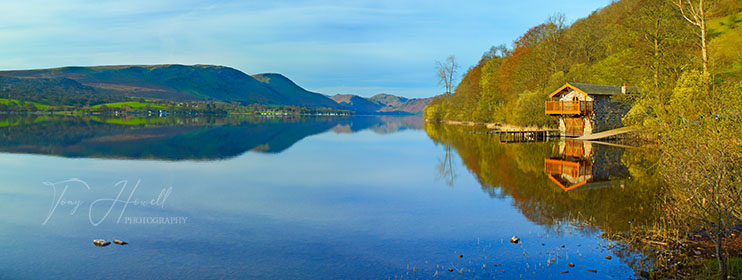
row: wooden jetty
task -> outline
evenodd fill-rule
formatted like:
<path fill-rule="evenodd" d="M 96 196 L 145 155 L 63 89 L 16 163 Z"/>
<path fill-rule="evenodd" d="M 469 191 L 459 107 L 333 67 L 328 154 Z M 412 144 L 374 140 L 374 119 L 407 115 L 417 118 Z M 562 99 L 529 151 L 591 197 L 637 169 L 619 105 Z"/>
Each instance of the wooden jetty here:
<path fill-rule="evenodd" d="M 608 139 L 610 140 L 622 137 L 629 133 L 634 132 L 635 129 L 628 127 L 622 127 L 616 129 L 610 130 L 582 136 L 575 138 L 578 140 L 591 140 Z"/>
<path fill-rule="evenodd" d="M 501 143 L 539 142 L 548 141 L 555 138 L 562 138 L 566 135 L 562 135 L 559 130 L 525 130 L 521 131 L 499 131 L 477 132 L 470 132 L 470 134 L 498 134 Z M 636 130 L 632 128 L 623 127 L 621 128 L 602 132 L 573 138 L 572 139 L 588 141 L 605 140 L 615 140 L 622 139 Z"/>
<path fill-rule="evenodd" d="M 495 133 L 499 135 L 500 143 L 510 143 L 533 142 L 540 142 L 547 141 L 551 138 L 555 137 L 559 137 L 559 130 L 532 130 L 530 131 L 499 131 Z"/>

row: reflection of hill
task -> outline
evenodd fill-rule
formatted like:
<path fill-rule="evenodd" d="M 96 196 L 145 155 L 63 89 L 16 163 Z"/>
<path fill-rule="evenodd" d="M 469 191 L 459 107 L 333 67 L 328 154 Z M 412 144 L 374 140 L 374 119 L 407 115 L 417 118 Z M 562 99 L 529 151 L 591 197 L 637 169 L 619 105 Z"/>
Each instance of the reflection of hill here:
<path fill-rule="evenodd" d="M 354 132 L 374 126 L 383 128 L 385 121 L 376 117 L 348 118 L 290 117 L 273 118 L 249 117 L 215 117 L 205 116 L 182 118 L 140 118 L 118 119 L 51 116 L 7 116 L 0 123 L 5 128 L 0 131 L 0 152 L 44 154 L 71 157 L 85 157 L 178 160 L 208 160 L 230 158 L 248 151 L 271 153 L 280 153 L 305 137 L 324 132 L 339 126 L 347 126 Z M 389 121 L 393 127 L 399 127 L 392 116 Z"/>
<path fill-rule="evenodd" d="M 349 119 L 347 122 L 340 123 L 332 130 L 338 133 L 350 133 L 362 130 L 369 129 L 380 134 L 387 134 L 408 129 L 422 129 L 424 120 L 421 116 L 360 116 Z"/>
<path fill-rule="evenodd" d="M 552 157 L 558 146 L 551 142 L 541 143 L 502 144 L 491 136 L 468 134 L 469 128 L 429 123 L 425 123 L 425 129 L 431 139 L 438 143 L 451 146 L 456 150 L 466 167 L 477 176 L 483 190 L 493 196 L 500 194 L 512 197 L 517 208 L 534 223 L 545 225 L 554 225 L 561 221 L 569 221 L 575 218 L 604 231 L 617 230 L 627 230 L 631 223 L 650 223 L 653 219 L 652 211 L 659 189 L 656 181 L 634 162 L 642 162 L 645 156 L 636 151 L 623 150 L 615 147 L 600 146 L 592 151 L 594 158 L 600 158 L 599 167 L 597 162 L 593 167 L 600 169 L 601 177 L 624 176 L 625 182 L 625 189 L 609 187 L 589 187 L 573 192 L 565 192 L 550 180 L 544 169 L 544 159 Z M 629 170 L 634 178 L 630 180 L 626 176 L 626 166 L 621 163 L 622 158 L 627 162 L 631 162 Z M 616 168 L 623 170 L 623 174 L 608 174 Z"/>

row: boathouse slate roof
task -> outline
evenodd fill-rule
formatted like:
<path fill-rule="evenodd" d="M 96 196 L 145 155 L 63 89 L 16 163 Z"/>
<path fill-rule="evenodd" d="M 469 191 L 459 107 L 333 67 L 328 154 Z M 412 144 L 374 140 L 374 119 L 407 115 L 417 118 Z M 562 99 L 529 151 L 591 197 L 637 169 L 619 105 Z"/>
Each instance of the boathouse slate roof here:
<path fill-rule="evenodd" d="M 565 89 L 570 88 L 575 90 L 585 95 L 596 95 L 609 96 L 618 95 L 622 94 L 622 86 L 604 85 L 600 85 L 580 83 L 570 82 L 549 95 L 550 98 L 558 94 L 562 93 Z M 632 92 L 637 89 L 634 87 L 626 87 L 626 92 Z"/>
<path fill-rule="evenodd" d="M 590 95 L 614 95 L 621 94 L 621 86 L 603 85 L 599 85 L 579 83 L 568 83 L 571 85 L 581 90 Z"/>

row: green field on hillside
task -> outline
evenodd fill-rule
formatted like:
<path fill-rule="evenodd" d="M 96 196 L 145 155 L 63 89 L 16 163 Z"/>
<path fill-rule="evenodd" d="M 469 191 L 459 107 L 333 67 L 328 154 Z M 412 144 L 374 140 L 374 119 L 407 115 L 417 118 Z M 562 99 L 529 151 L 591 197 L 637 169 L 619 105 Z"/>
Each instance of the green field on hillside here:
<path fill-rule="evenodd" d="M 129 101 L 127 102 L 118 102 L 101 104 L 93 106 L 90 108 L 97 109 L 98 109 L 104 106 L 110 108 L 124 108 L 122 107 L 127 106 L 130 108 L 138 110 L 141 109 L 145 109 L 149 105 L 150 109 L 155 110 L 166 109 L 166 107 L 165 106 L 153 104 L 134 101 Z"/>
<path fill-rule="evenodd" d="M 13 104 L 16 106 L 22 106 L 24 102 L 16 100 L 4 98 L 0 98 L 0 104 L 2 104 L 6 106 Z M 50 106 L 42 104 L 33 102 L 27 102 L 25 103 L 30 103 L 34 105 L 38 110 L 45 110 Z"/>

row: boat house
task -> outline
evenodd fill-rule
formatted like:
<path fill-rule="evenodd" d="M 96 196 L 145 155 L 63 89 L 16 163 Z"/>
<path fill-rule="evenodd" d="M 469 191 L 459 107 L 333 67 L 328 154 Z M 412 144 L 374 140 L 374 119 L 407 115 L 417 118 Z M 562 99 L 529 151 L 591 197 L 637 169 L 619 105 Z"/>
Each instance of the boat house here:
<path fill-rule="evenodd" d="M 562 135 L 571 136 L 581 136 L 623 127 L 622 119 L 630 109 L 629 104 L 616 100 L 617 96 L 630 94 L 632 89 L 622 86 L 599 85 L 576 83 L 568 83 L 549 95 L 549 99 L 545 105 L 545 114 L 557 117 L 560 131 Z"/>

